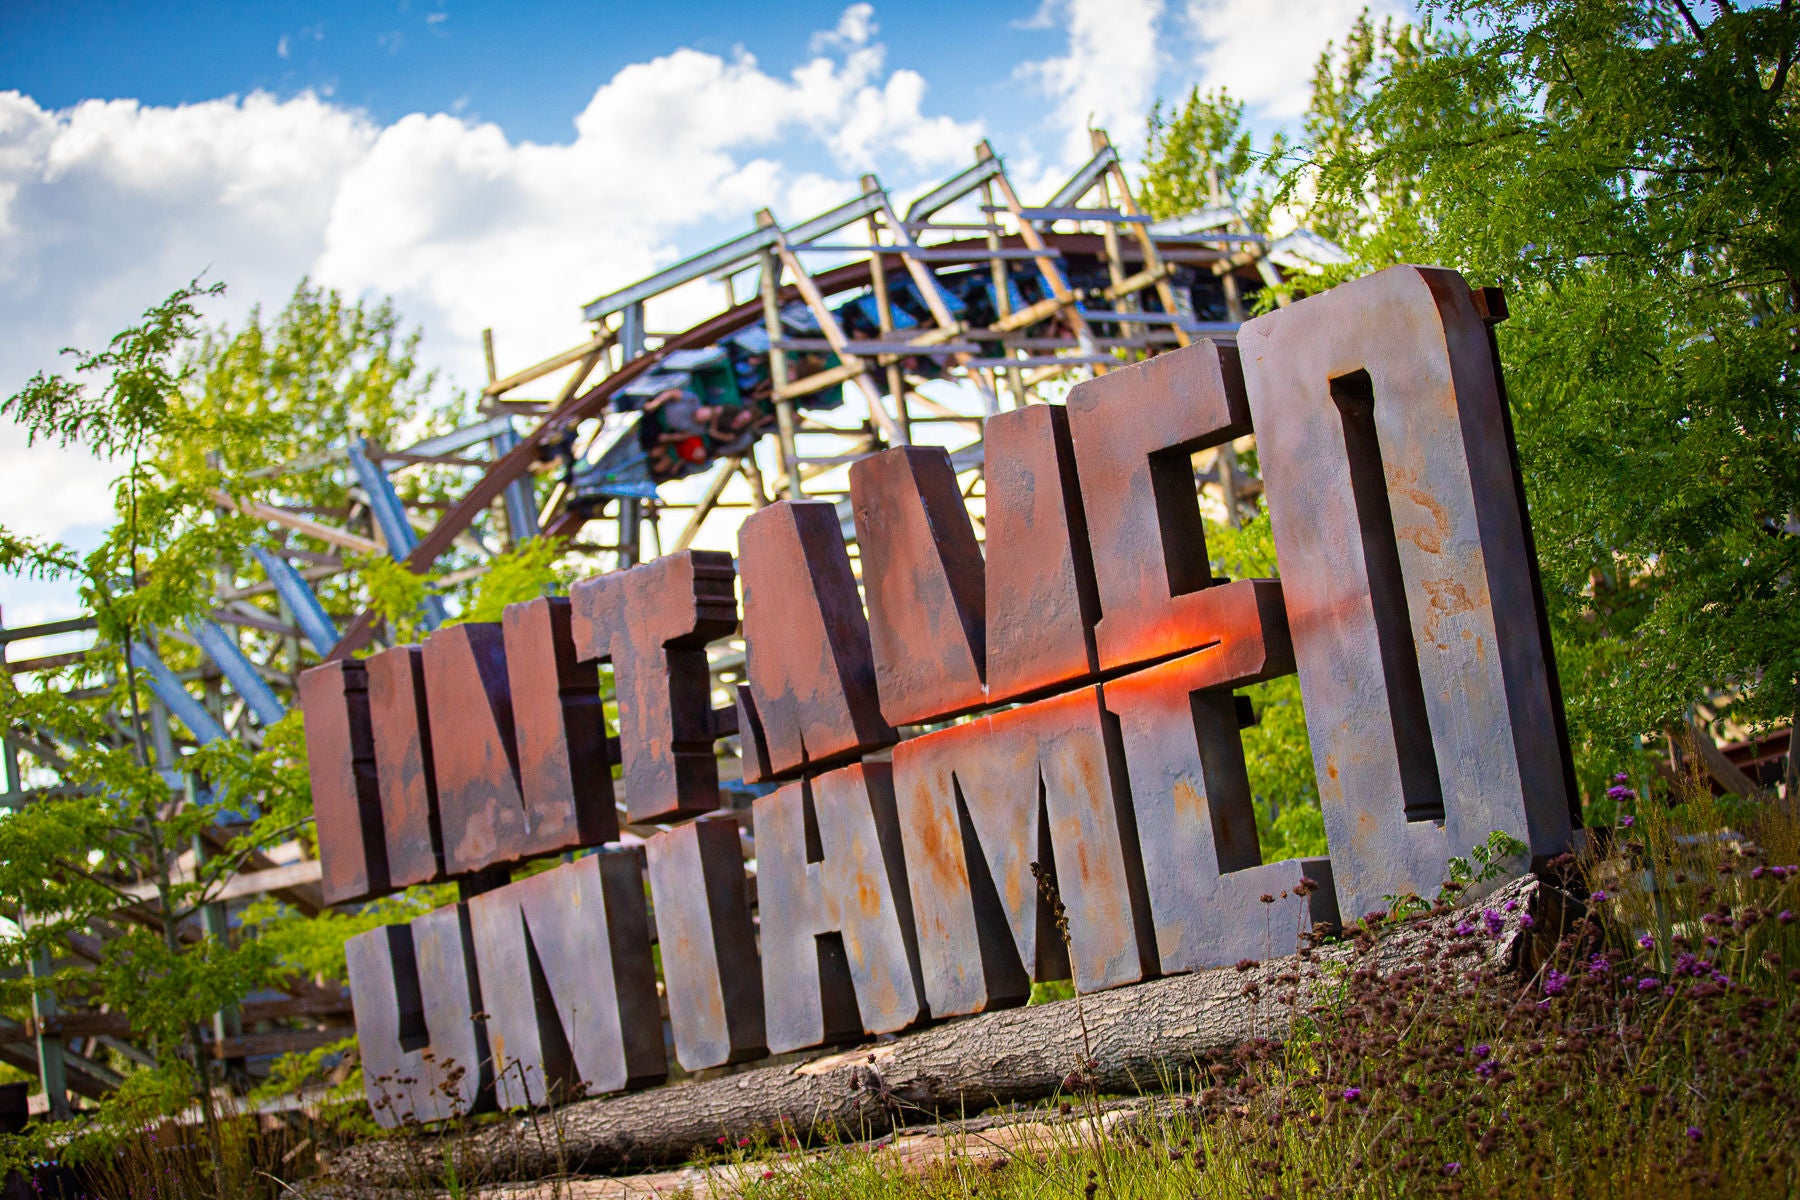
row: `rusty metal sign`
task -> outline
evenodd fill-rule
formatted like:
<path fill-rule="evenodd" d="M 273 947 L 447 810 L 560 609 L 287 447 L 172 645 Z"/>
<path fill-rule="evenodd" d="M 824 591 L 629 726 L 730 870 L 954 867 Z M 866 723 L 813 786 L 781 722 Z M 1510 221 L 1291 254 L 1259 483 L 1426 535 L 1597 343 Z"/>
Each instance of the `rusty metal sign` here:
<path fill-rule="evenodd" d="M 529 848 L 536 850 L 595 845 L 617 839 L 619 829 L 607 752 L 607 732 L 597 666 L 580 658 L 573 635 L 570 600 L 541 598 L 505 608 L 502 624 L 518 756 L 520 791 L 530 826 Z"/>
<path fill-rule="evenodd" d="M 340 661 L 320 665 L 302 674 L 299 697 L 307 715 L 308 764 L 322 868 L 321 890 L 327 904 L 349 903 L 385 892 L 390 886 L 376 769 L 366 670 L 360 662 Z"/>
<path fill-rule="evenodd" d="M 422 649 L 403 644 L 370 656 L 365 662 L 390 885 L 399 888 L 441 879 L 445 869 L 441 823 L 427 709 Z"/>
<path fill-rule="evenodd" d="M 1035 404 L 986 423 L 984 546 L 977 542 L 949 456 L 908 446 L 859 462 L 850 473 L 862 592 L 837 505 L 783 500 L 744 522 L 737 558 L 697 550 L 576 584 L 571 597 L 509 607 L 502 624 L 449 626 L 416 646 L 308 671 L 301 686 L 327 899 L 342 904 L 411 884 L 463 877 L 465 902 L 352 940 L 348 956 L 372 1104 L 385 1125 L 652 1084 L 668 1072 L 653 963 L 658 958 L 675 1061 L 691 1072 L 1024 1002 L 1034 980 L 1070 978 L 1081 993 L 1292 951 L 1304 931 L 1379 907 L 1387 895 L 1435 891 L 1448 859 L 1503 829 L 1541 858 L 1569 847 L 1575 826 L 1561 713 L 1488 316 L 1497 306 L 1450 271 L 1398 266 L 1245 323 L 1236 342 L 1202 342 L 1078 385 L 1065 408 Z M 1298 672 L 1330 849 L 1326 858 L 1264 862 L 1234 689 Z M 1212 575 L 1192 455 L 1252 433 L 1256 438 L 1281 578 L 1228 581 Z M 644 841 L 505 882 L 520 861 L 619 837 L 598 664 L 612 664 L 626 816 L 667 825 Z M 705 647 L 736 632 L 741 582 L 747 675 L 730 709 L 712 709 Z M 721 812 L 715 744 L 735 732 L 746 780 L 781 783 L 742 815 Z"/>
<path fill-rule="evenodd" d="M 1032 979 L 1073 978 L 1078 990 L 1091 991 L 1136 982 L 1154 972 L 1136 831 L 1122 790 L 1121 764 L 1101 710 L 1097 688 L 1089 687 L 903 742 L 894 752 L 895 786 L 927 1000 L 936 1017 L 970 1013 L 1021 1002 Z M 1051 877 L 1067 911 L 1068 943 L 1066 950 L 1032 867 Z"/>
<path fill-rule="evenodd" d="M 744 594 L 747 685 L 740 692 L 740 733 L 755 742 L 762 772 L 744 776 L 753 781 L 785 776 L 805 767 L 824 766 L 892 744 L 897 735 L 881 714 L 868 625 L 857 591 L 835 506 L 821 501 L 781 501 L 751 515 L 739 530 L 739 567 Z"/>
<path fill-rule="evenodd" d="M 1101 669 L 1110 671 L 1218 642 L 1221 632 L 1209 589 L 1213 582 L 1191 466 L 1191 454 L 1251 432 L 1236 347 L 1205 341 L 1075 386 L 1069 397 L 1068 416 L 1098 590 L 1100 614 L 1095 630 Z"/>
<path fill-rule="evenodd" d="M 1294 953 L 1302 933 L 1338 920 L 1329 859 L 1263 863 L 1232 688 L 1294 671 L 1279 583 L 1259 579 L 1226 584 L 1213 593 L 1231 615 L 1229 634 L 1214 646 L 1110 681 L 1102 686 L 1105 709 L 1116 719 L 1139 840 L 1160 969 L 1175 973 Z"/>
<path fill-rule="evenodd" d="M 481 1013 L 481 993 L 474 966 L 468 906 L 457 904 L 423 914 L 406 925 L 388 925 L 347 939 L 346 952 L 366 1094 L 378 1123 L 387 1128 L 449 1119 L 492 1109 L 494 1101 L 493 1069 Z"/>
<path fill-rule="evenodd" d="M 1501 829 L 1546 858 L 1568 848 L 1574 823 L 1550 679 L 1552 655 L 1542 631 L 1495 352 L 1467 284 L 1454 271 L 1396 266 L 1246 323 L 1239 338 L 1340 904 L 1351 918 L 1381 907 L 1384 895 L 1434 892 L 1447 861 Z"/>
<path fill-rule="evenodd" d="M 761 947 L 769 1052 L 777 1053 L 898 1031 L 923 1016 L 923 993 L 891 766 L 883 762 L 845 766 L 809 781 L 795 781 L 754 802 L 760 908 L 772 917 L 762 923 Z"/>
<path fill-rule="evenodd" d="M 685 551 L 633 569 L 579 582 L 572 588 L 575 642 L 580 659 L 611 661 L 619 713 L 627 815 L 632 822 L 644 823 L 679 819 L 711 811 L 718 806 L 718 779 L 705 645 L 737 631 L 738 617 L 734 588 L 736 573 L 729 555 L 712 551 Z"/>
<path fill-rule="evenodd" d="M 642 848 L 634 847 L 600 852 L 472 898 L 468 905 L 499 1104 L 502 1108 L 535 1106 L 660 1082 L 668 1074 L 648 928 Z"/>
<path fill-rule="evenodd" d="M 676 1057 L 683 1068 L 691 1071 L 759 1058 L 767 1053 L 761 973 L 736 820 L 722 815 L 660 832 L 646 842 L 650 885 Z"/>

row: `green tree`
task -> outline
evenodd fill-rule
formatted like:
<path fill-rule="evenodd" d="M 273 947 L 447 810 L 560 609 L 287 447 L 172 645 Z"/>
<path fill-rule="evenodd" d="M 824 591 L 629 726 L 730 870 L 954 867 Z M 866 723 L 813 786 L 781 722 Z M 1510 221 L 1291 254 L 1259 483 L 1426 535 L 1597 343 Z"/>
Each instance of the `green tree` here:
<path fill-rule="evenodd" d="M 1794 619 L 1800 550 L 1800 395 L 1795 374 L 1800 345 L 1800 123 L 1792 77 L 1800 26 L 1793 4 L 1700 7 L 1663 0 L 1450 0 L 1429 5 L 1427 32 L 1397 35 L 1362 56 L 1308 123 L 1305 160 L 1287 176 L 1295 192 L 1311 189 L 1356 258 L 1347 275 L 1402 261 L 1437 262 L 1506 289 L 1511 314 L 1499 336 L 1572 720 L 1591 795 L 1641 737 L 1724 713 L 1714 730 L 1740 731 L 1792 719 L 1800 693 L 1800 622 Z"/>
<path fill-rule="evenodd" d="M 1252 229 L 1266 228 L 1276 179 L 1266 169 L 1270 157 L 1279 157 L 1286 145 L 1279 135 L 1268 149 L 1256 150 L 1251 132 L 1245 125 L 1245 105 L 1222 88 L 1204 91 L 1196 85 L 1177 110 L 1166 111 L 1159 100 L 1149 113 L 1144 168 L 1137 188 L 1146 212 L 1157 218 L 1175 217 L 1222 205 L 1236 205 Z"/>
<path fill-rule="evenodd" d="M 342 523 L 356 506 L 342 447 L 354 435 L 382 445 L 443 431 L 466 418 L 466 398 L 442 396 L 414 360 L 418 333 L 404 334 L 389 304 L 359 304 L 305 283 L 272 321 L 255 310 L 237 332 L 202 327 L 200 305 L 221 289 L 194 284 L 179 290 L 98 353 L 74 353 L 68 374 L 41 373 L 1 406 L 33 439 L 79 445 L 118 464 L 115 525 L 92 553 L 0 532 L 0 571 L 71 578 L 98 623 L 97 642 L 79 663 L 30 676 L 0 675 L 0 720 L 24 753 L 34 793 L 16 812 L 0 813 L 0 898 L 20 933 L 0 943 L 0 1009 L 21 1019 L 38 993 L 128 1016 L 136 1041 L 153 1049 L 153 1066 L 103 1050 L 100 1057 L 127 1080 L 88 1127 L 103 1133 L 198 1102 L 213 1127 L 212 1087 L 218 1080 L 206 1027 L 251 991 L 318 973 L 343 978 L 343 937 L 374 924 L 407 919 L 443 898 L 430 890 L 394 897 L 354 913 L 310 917 L 269 900 L 251 907 L 228 936 L 213 897 L 248 858 L 296 836 L 310 838 L 311 806 L 299 712 L 259 729 L 238 717 L 226 738 L 209 741 L 163 716 L 136 644 L 182 675 L 205 666 L 199 650 L 178 632 L 188 620 L 212 618 L 224 592 L 250 624 L 232 627 L 246 656 L 272 670 L 305 666 L 297 640 L 256 626 L 284 619 L 249 552 L 255 545 L 301 553 L 230 501 L 277 505 Z M 405 593 L 413 611 L 429 586 L 475 617 L 544 591 L 559 575 L 551 545 L 535 540 L 493 557 L 465 547 L 445 570 L 483 559 L 491 571 L 418 578 L 387 557 L 319 581 L 326 608 L 340 614 Z M 416 499 L 439 499 L 455 466 L 411 471 L 402 485 Z M 78 947 L 93 961 L 44 975 L 42 963 L 70 964 Z M 312 551 L 310 560 L 330 569 L 331 556 Z"/>

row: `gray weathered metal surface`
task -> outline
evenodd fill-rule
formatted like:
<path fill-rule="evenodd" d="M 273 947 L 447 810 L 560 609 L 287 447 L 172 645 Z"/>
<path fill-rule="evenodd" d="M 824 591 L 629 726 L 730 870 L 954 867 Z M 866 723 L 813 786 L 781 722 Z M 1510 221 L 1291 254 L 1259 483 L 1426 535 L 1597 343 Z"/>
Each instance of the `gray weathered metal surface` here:
<path fill-rule="evenodd" d="M 1112 670 L 1203 647 L 1218 639 L 1217 617 L 1206 590 L 1213 584 L 1191 465 L 1191 454 L 1251 432 L 1236 348 L 1203 340 L 1193 345 L 1077 385 L 1069 395 L 1068 414 L 1101 607 L 1095 630 L 1101 668 Z"/>
<path fill-rule="evenodd" d="M 811 780 L 795 781 L 754 801 L 759 908 L 768 915 L 760 928 L 768 1050 L 778 1053 L 901 1030 L 923 1015 L 923 996 L 891 767 L 884 763 L 852 764 Z"/>
<path fill-rule="evenodd" d="M 426 639 L 423 650 L 429 721 L 447 873 L 455 875 L 516 861 L 529 854 L 529 828 L 517 778 L 518 754 L 500 623 L 468 623 L 441 629 Z"/>
<path fill-rule="evenodd" d="M 659 832 L 645 843 L 669 1015 L 679 1064 L 690 1071 L 758 1058 L 766 1054 L 762 982 L 736 818 L 720 815 Z"/>
<path fill-rule="evenodd" d="M 300 698 L 307 722 L 309 772 L 321 866 L 321 888 L 326 904 L 349 903 L 386 892 L 390 885 L 370 721 L 368 682 L 362 662 L 340 661 L 319 665 L 301 674 Z"/>
<path fill-rule="evenodd" d="M 745 777 L 754 780 L 788 775 L 805 766 L 822 766 L 892 744 L 897 734 L 881 716 L 868 628 L 851 570 L 835 505 L 821 501 L 781 501 L 752 514 L 740 528 L 738 568 L 742 577 L 747 680 L 751 702 L 740 710 L 755 721 L 739 733 L 759 741 L 767 775 Z"/>
<path fill-rule="evenodd" d="M 1271 580 L 1233 582 L 1215 589 L 1218 599 L 1231 601 L 1237 614 L 1221 644 L 1129 674 L 1102 685 L 1104 706 L 1119 722 L 1161 971 L 1174 973 L 1293 953 L 1300 933 L 1321 922 L 1335 923 L 1337 912 L 1328 859 L 1263 863 L 1232 687 L 1291 673 L 1294 669 L 1279 584 Z"/>
<path fill-rule="evenodd" d="M 667 821 L 710 811 L 718 807 L 718 781 L 706 643 L 736 632 L 735 570 L 728 554 L 716 551 L 684 551 L 626 571 L 580 581 L 572 588 L 574 644 L 582 660 L 611 660 L 617 700 L 627 816 L 633 822 Z"/>
<path fill-rule="evenodd" d="M 1537 624 L 1531 570 L 1491 343 L 1464 280 L 1452 271 L 1403 265 L 1341 286 L 1244 325 L 1240 343 L 1341 905 L 1349 918 L 1380 907 L 1383 895 L 1435 891 L 1446 862 L 1500 829 L 1522 840 L 1534 855 L 1556 854 L 1570 845 L 1569 805 L 1547 665 L 1550 653 Z"/>
<path fill-rule="evenodd" d="M 1086 688 L 903 742 L 894 751 L 895 786 L 927 1000 L 933 1016 L 957 1015 L 1021 1002 L 1029 992 L 1028 972 L 1041 980 L 1072 974 L 1077 990 L 1086 992 L 1131 983 L 1154 973 L 1155 958 L 1136 840 L 1116 749 L 1111 743 L 1096 688 Z M 1067 911 L 1070 946 L 1066 957 L 1030 869 L 1034 861 L 1053 872 Z"/>
<path fill-rule="evenodd" d="M 597 666 L 579 659 L 571 625 L 571 601 L 561 598 L 540 598 L 506 607 L 502 623 L 518 753 L 520 787 L 534 845 L 577 846 L 597 845 L 618 838 L 618 825 L 607 746 L 607 732 Z"/>
<path fill-rule="evenodd" d="M 443 842 L 427 709 L 422 648 L 402 644 L 363 659 L 368 675 L 368 690 L 390 882 L 396 888 L 442 879 L 444 870 Z"/>
<path fill-rule="evenodd" d="M 984 565 L 948 454 L 939 447 L 894 447 L 854 463 L 849 472 L 850 495 L 856 528 L 881 716 L 892 726 L 923 724 L 980 707 L 985 699 L 983 676 L 986 649 Z"/>
<path fill-rule="evenodd" d="M 483 1011 L 466 904 L 455 904 L 420 915 L 408 925 L 388 925 L 348 939 L 346 952 L 367 1096 L 378 1123 L 387 1128 L 454 1118 L 492 1109 L 494 1092 L 491 1062 L 483 1025 L 475 1017 Z"/>
<path fill-rule="evenodd" d="M 639 847 L 596 853 L 475 897 L 468 903 L 500 1107 L 536 1106 L 661 1082 L 667 1071 L 644 889 L 644 855 Z"/>
<path fill-rule="evenodd" d="M 990 703 L 1011 700 L 1089 679 L 1098 668 L 1093 629 L 1099 608 L 1066 411 L 1059 405 L 1036 404 L 996 414 L 986 422 L 985 519 L 987 538 L 986 638 L 987 644 L 986 683 Z"/>

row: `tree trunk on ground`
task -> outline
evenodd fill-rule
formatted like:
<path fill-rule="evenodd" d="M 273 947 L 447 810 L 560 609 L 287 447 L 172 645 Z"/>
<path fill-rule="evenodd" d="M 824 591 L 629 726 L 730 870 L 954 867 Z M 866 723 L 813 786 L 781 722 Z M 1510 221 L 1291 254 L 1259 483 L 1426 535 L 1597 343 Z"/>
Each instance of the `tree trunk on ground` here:
<path fill-rule="evenodd" d="M 983 1014 L 868 1046 L 709 1080 L 578 1102 L 535 1116 L 509 1117 L 466 1134 L 402 1137 L 358 1144 L 341 1152 L 327 1165 L 335 1182 L 361 1187 L 406 1186 L 439 1175 L 450 1159 L 468 1164 L 464 1178 L 524 1180 L 569 1173 L 603 1173 L 676 1163 L 752 1135 L 865 1139 L 909 1123 L 1010 1102 L 1035 1101 L 1089 1085 L 1103 1093 L 1157 1092 L 1192 1083 L 1198 1067 L 1228 1060 L 1233 1049 L 1255 1037 L 1280 1041 L 1308 999 L 1293 1004 L 1300 978 L 1329 963 L 1356 963 L 1382 972 L 1404 966 L 1456 939 L 1451 931 L 1466 912 L 1420 920 L 1384 936 L 1371 952 L 1343 943 L 1313 951 L 1309 963 L 1290 956 L 1243 970 L 1223 969 L 1162 979 L 1066 1001 Z M 1496 911 L 1517 900 L 1497 937 L 1480 939 L 1480 958 L 1470 963 L 1529 975 L 1577 907 L 1561 891 L 1530 878 L 1507 885 L 1482 903 Z M 1084 1037 L 1094 1050 L 1085 1080 L 1079 1077 Z M 1519 919 L 1528 912 L 1534 919 L 1528 930 Z"/>

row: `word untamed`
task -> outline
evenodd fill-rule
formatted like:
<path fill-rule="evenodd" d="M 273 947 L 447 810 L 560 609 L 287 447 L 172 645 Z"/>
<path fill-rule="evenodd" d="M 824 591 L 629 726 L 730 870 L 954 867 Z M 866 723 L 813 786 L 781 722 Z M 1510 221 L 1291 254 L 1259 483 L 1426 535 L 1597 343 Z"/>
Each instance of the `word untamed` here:
<path fill-rule="evenodd" d="M 1204 342 L 1079 384 L 1065 406 L 1035 405 L 989 417 L 985 433 L 985 558 L 944 451 L 901 446 L 857 463 L 849 474 L 862 592 L 832 503 L 777 502 L 743 523 L 738 554 L 687 551 L 506 609 L 502 623 L 450 626 L 413 645 L 314 667 L 301 681 L 326 899 L 343 904 L 430 881 L 459 880 L 461 902 L 351 939 L 348 964 L 370 1102 L 387 1126 L 653 1084 L 668 1074 L 656 955 L 677 1061 L 691 1071 L 1025 1002 L 1033 979 L 1071 978 L 1081 992 L 1292 951 L 1301 930 L 1381 907 L 1384 897 L 1436 889 L 1447 859 L 1502 829 L 1542 857 L 1568 848 L 1574 799 L 1561 712 L 1492 330 L 1502 301 L 1446 270 L 1398 266 L 1245 323 L 1233 342 Z M 1248 707 L 1232 689 L 1298 671 L 1330 858 L 1263 863 L 1240 736 Z M 1254 432 L 1281 579 L 1212 576 L 1191 455 Z M 779 785 L 753 801 L 754 910 L 738 816 L 721 808 L 715 742 L 737 737 L 746 781 Z M 747 674 L 732 708 L 712 709 L 706 646 L 740 631 Z M 512 880 L 525 861 L 590 847 L 597 852 Z M 610 663 L 619 734 L 609 737 L 598 670 Z M 1050 876 L 1066 910 L 1066 942 L 1052 918 L 1037 875 Z M 620 846 L 615 764 L 628 824 L 662 829 Z"/>

